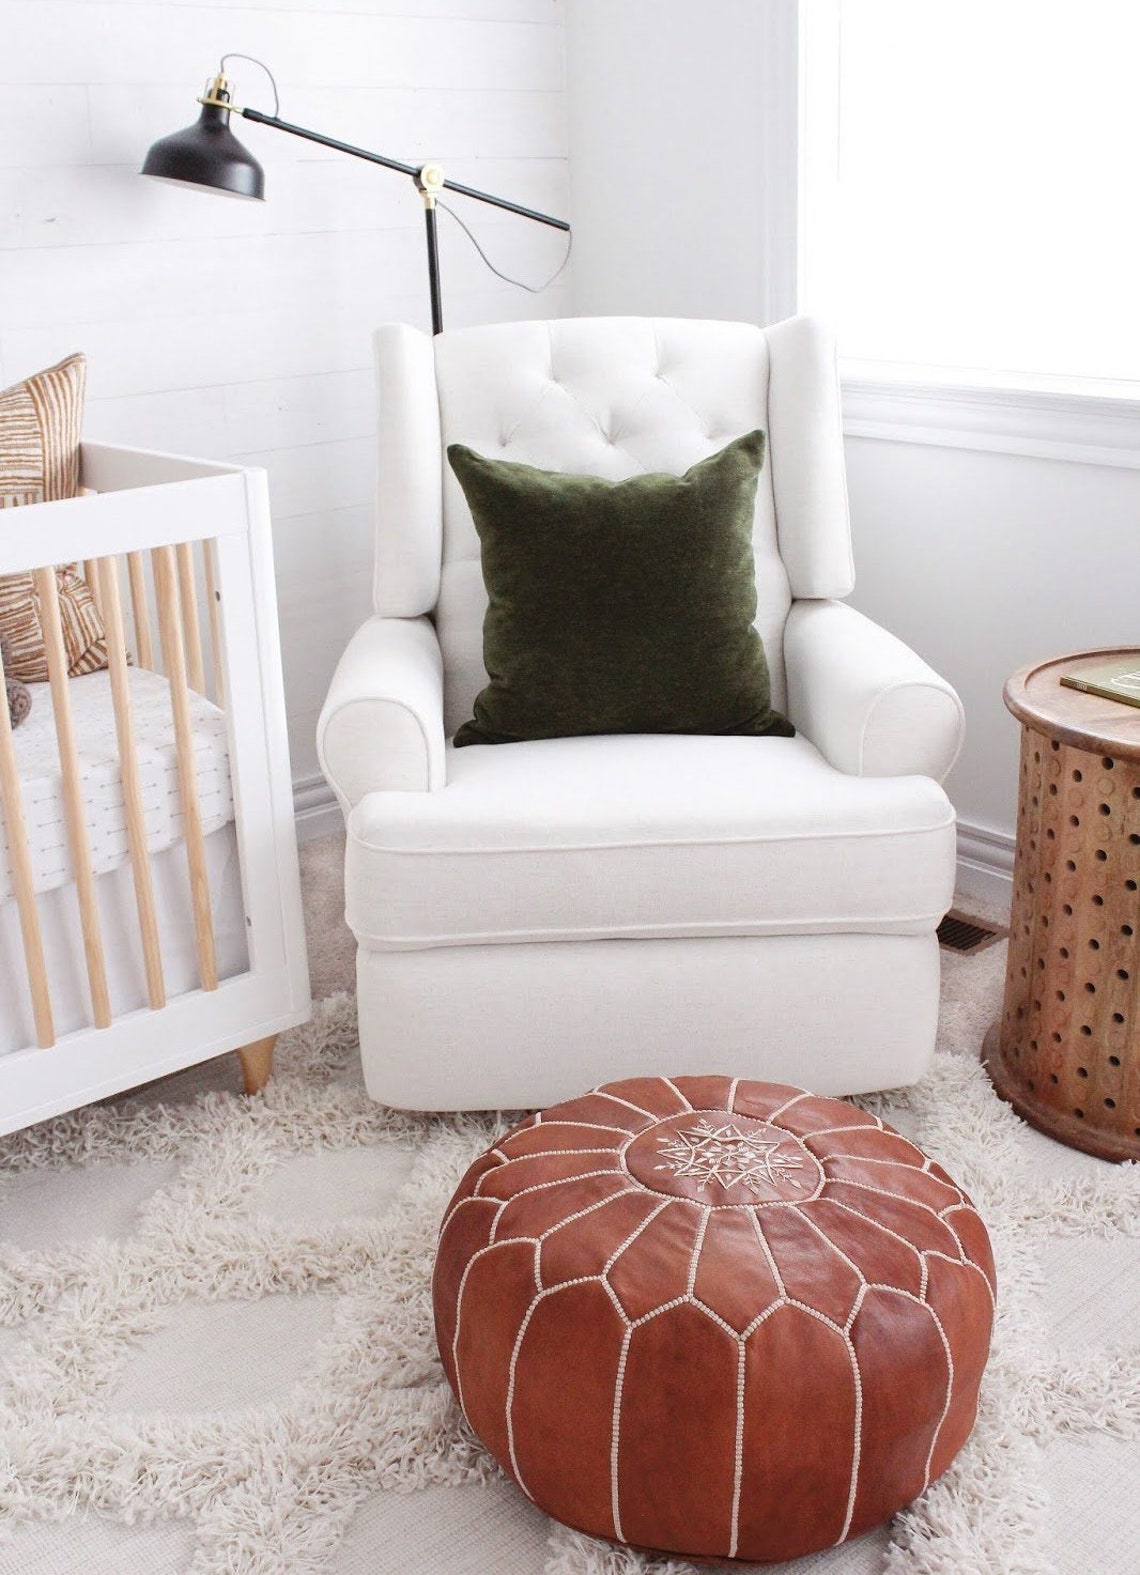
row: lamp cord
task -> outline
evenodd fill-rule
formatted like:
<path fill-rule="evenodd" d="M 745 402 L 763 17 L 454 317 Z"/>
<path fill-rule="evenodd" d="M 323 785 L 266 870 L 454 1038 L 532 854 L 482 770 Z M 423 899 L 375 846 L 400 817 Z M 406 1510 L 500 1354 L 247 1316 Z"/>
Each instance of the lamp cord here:
<path fill-rule="evenodd" d="M 278 88 L 272 72 L 261 60 L 240 52 L 228 52 L 221 57 L 219 69 L 223 75 L 226 61 L 236 58 L 242 59 L 254 64 L 264 71 L 270 82 L 274 97 L 274 117 L 279 118 L 280 105 Z"/>
<path fill-rule="evenodd" d="M 556 269 L 542 284 L 533 285 L 509 276 L 496 267 L 490 260 L 480 243 L 465 222 L 452 208 L 437 197 L 436 205 L 448 214 L 463 230 L 485 264 L 493 274 L 506 282 L 535 294 L 541 293 L 552 285 L 565 269 L 570 259 L 573 237 L 572 232 L 568 233 L 566 251 L 562 260 Z"/>

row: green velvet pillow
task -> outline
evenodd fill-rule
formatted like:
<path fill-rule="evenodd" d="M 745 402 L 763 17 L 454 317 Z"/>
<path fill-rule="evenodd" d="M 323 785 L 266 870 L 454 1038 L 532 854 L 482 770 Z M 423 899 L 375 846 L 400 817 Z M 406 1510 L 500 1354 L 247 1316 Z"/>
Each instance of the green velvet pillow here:
<path fill-rule="evenodd" d="M 758 476 L 765 453 L 765 434 L 758 430 L 735 440 L 681 476 L 653 473 L 615 482 L 489 459 L 460 444 L 449 445 L 448 458 L 466 496 L 481 541 L 483 574 L 490 600 L 484 624 L 484 661 L 490 681 L 475 701 L 474 718 L 458 729 L 455 745 L 604 733 L 793 734 L 793 727 L 770 705 L 770 680 L 762 643 L 752 623 L 757 608 L 751 533 Z"/>

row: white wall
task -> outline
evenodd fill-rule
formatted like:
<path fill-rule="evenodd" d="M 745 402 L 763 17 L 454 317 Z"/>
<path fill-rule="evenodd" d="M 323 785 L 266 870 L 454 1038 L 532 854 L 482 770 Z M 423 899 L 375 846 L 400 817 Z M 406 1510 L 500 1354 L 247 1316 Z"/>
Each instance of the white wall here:
<path fill-rule="evenodd" d="M 1094 647 L 1140 642 L 1140 472 L 1130 469 L 903 442 L 848 438 L 847 455 L 858 581 L 852 602 L 910 643 L 960 690 L 967 713 L 967 743 L 947 785 L 973 850 L 981 858 L 992 838 L 994 859 L 1011 846 L 1016 817 L 1019 725 L 1003 706 L 1002 689 L 1011 673 L 1030 662 Z"/>
<path fill-rule="evenodd" d="M 640 313 L 769 321 L 785 313 L 794 287 L 794 234 L 770 224 L 771 213 L 793 206 L 796 183 L 794 139 L 796 108 L 794 0 L 567 0 L 566 34 L 574 237 L 575 309 L 579 314 Z"/>
<path fill-rule="evenodd" d="M 336 657 L 369 606 L 374 411 L 370 367 L 370 332 L 389 318 L 429 327 L 422 208 L 409 180 L 237 118 L 233 130 L 266 167 L 266 203 L 229 201 L 144 180 L 136 173 L 149 143 L 197 118 L 196 98 L 226 49 L 260 56 L 279 78 L 283 117 L 412 163 L 437 157 L 453 178 L 561 216 L 568 206 L 561 0 L 245 0 L 0 0 L 0 387 L 79 348 L 90 358 L 86 436 L 266 466 L 270 478 L 294 780 L 313 795 L 315 719 Z M 444 214 L 439 217 L 446 324 L 564 313 L 566 283 L 537 298 L 496 281 Z M 540 280 L 552 271 L 566 244 L 560 234 L 458 198 L 453 201 L 505 271 Z M 229 68 L 238 101 L 271 111 L 270 89 L 254 66 L 235 60 Z"/>

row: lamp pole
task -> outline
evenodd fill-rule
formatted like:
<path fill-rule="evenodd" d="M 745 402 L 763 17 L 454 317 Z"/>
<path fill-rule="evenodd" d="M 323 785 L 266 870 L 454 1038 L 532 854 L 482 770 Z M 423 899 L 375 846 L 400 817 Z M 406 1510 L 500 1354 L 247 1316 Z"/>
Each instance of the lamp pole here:
<path fill-rule="evenodd" d="M 437 163 L 421 166 L 416 176 L 416 184 L 424 204 L 424 208 L 430 297 L 433 335 L 442 332 L 442 305 L 439 269 L 436 194 L 446 184 L 441 167 Z"/>

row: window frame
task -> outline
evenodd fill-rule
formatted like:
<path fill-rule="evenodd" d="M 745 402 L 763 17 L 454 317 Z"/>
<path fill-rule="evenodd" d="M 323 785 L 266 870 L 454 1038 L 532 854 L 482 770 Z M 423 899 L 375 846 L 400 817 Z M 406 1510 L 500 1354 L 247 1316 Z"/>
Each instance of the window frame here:
<path fill-rule="evenodd" d="M 850 436 L 1041 457 L 1081 463 L 1140 469 L 1140 382 L 1117 382 L 1064 375 L 1023 377 L 933 365 L 840 357 L 839 367 L 843 394 L 844 431 Z M 840 0 L 796 0 L 798 119 L 796 139 L 795 311 L 811 310 L 808 288 L 808 259 L 812 248 L 832 249 L 835 203 L 826 202 L 826 165 L 834 162 L 839 132 L 839 72 Z"/>

